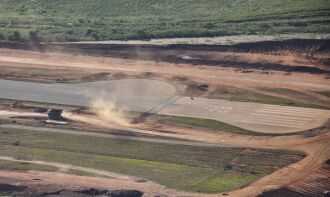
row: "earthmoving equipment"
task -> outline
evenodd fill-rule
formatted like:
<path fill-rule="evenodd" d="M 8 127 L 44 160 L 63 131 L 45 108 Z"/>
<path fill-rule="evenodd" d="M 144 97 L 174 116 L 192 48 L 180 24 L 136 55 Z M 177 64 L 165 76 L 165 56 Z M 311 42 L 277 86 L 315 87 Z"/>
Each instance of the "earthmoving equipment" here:
<path fill-rule="evenodd" d="M 52 109 L 48 109 L 47 112 L 49 119 L 54 120 L 62 120 L 63 118 L 61 115 L 63 111 L 64 110 Z"/>
<path fill-rule="evenodd" d="M 67 125 L 68 123 L 67 119 L 63 118 L 61 115 L 63 111 L 64 110 L 54 109 L 48 109 L 47 112 L 47 114 L 49 118 L 50 119 L 45 121 L 45 122 L 51 124 L 58 124 Z"/>

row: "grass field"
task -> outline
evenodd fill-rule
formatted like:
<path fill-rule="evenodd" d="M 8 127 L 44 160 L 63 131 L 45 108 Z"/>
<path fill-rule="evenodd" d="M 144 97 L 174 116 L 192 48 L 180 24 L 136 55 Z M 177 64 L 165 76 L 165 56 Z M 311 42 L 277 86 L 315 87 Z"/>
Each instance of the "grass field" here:
<path fill-rule="evenodd" d="M 139 0 L 135 1 L 125 0 L 100 0 L 96 1 L 86 0 L 36 0 L 32 1 L 14 0 L 0 0 L 0 39 L 11 40 L 35 40 L 60 41 L 126 39 L 142 39 L 172 37 L 188 37 L 255 34 L 311 33 L 330 33 L 329 23 L 330 19 L 328 14 L 330 7 L 330 2 L 326 0 L 279 0 L 275 1 L 269 0 L 251 0 L 247 1 L 239 0 L 204 0 L 198 1 L 176 0 Z"/>
<path fill-rule="evenodd" d="M 52 172 L 59 172 L 59 168 L 54 166 L 42 164 L 36 164 L 28 162 L 22 161 L 13 161 L 1 160 L 0 158 L 0 169 L 7 170 L 26 171 L 33 171 Z M 66 171 L 60 171 L 62 173 L 76 175 L 81 176 L 98 177 L 102 177 L 107 178 L 107 176 L 104 176 L 91 173 L 83 171 L 72 169 L 70 169 Z"/>
<path fill-rule="evenodd" d="M 81 176 L 96 177 L 111 178 L 111 177 L 104 176 L 93 174 L 95 173 L 91 173 L 79 170 L 71 169 L 70 169 L 64 173 L 69 174 Z"/>
<path fill-rule="evenodd" d="M 234 87 L 221 85 L 215 91 L 210 94 L 209 98 L 241 102 L 251 102 L 267 104 L 279 105 L 300 107 L 304 107 L 326 109 L 330 109 L 330 103 L 326 101 L 322 101 L 315 98 L 302 92 L 297 91 L 283 88 L 261 89 L 262 91 L 270 93 L 274 93 L 288 97 L 288 99 L 275 96 L 271 96 L 266 94 L 246 90 Z M 326 92 L 322 94 L 326 94 Z"/>
<path fill-rule="evenodd" d="M 215 120 L 198 118 L 188 117 L 181 117 L 178 116 L 174 117 L 170 117 L 165 121 L 181 124 L 202 127 L 212 129 L 218 131 L 222 131 L 240 134 L 245 135 L 264 136 L 273 136 L 277 134 L 273 134 L 261 133 L 251 131 L 238 127 L 222 122 Z"/>
<path fill-rule="evenodd" d="M 322 91 L 318 92 L 315 93 L 317 93 L 325 96 L 330 98 L 330 91 Z"/>
<path fill-rule="evenodd" d="M 24 131 L 0 129 L 0 155 L 26 159 L 32 159 L 57 162 L 112 171 L 116 172 L 140 177 L 144 179 L 152 180 L 172 188 L 190 191 L 212 193 L 232 190 L 248 184 L 257 179 L 277 169 L 298 161 L 303 157 L 300 153 L 283 151 L 251 150 L 239 148 L 211 147 L 196 147 L 180 145 L 158 144 L 157 143 L 107 139 L 96 137 L 61 134 L 46 133 L 31 131 Z M 225 166 L 234 160 L 235 164 L 232 169 L 226 169 Z M 20 146 L 14 146 L 13 142 L 20 140 Z M 72 172 L 80 175 L 83 172 Z M 245 154 L 246 150 L 250 153 Z"/>
<path fill-rule="evenodd" d="M 58 171 L 58 168 L 53 166 L 36 164 L 24 162 L 8 161 L 4 160 L 0 160 L 0 169 L 13 170 L 31 171 L 46 171 L 53 172 Z"/>

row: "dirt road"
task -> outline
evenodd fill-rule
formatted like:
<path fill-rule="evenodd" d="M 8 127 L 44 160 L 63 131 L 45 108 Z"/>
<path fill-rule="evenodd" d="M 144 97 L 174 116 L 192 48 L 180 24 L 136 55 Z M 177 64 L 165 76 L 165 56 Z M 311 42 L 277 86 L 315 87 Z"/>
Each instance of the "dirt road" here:
<path fill-rule="evenodd" d="M 10 157 L 8 157 L 0 156 L 0 160 L 12 161 L 19 162 L 27 162 L 35 164 L 47 165 L 56 167 L 60 169 L 60 171 L 77 170 L 94 174 L 99 175 L 105 176 L 116 179 L 125 180 L 135 181 L 139 179 L 135 177 L 131 177 L 112 172 L 95 169 L 91 168 L 87 168 L 76 166 L 60 163 L 54 162 L 50 162 L 35 160 L 31 160 L 17 159 Z"/>

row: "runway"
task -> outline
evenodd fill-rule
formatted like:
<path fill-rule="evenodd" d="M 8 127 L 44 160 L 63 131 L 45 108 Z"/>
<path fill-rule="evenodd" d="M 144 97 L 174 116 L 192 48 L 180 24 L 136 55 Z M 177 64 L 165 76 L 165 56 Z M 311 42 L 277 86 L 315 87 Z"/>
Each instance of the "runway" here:
<path fill-rule="evenodd" d="M 28 82 L 4 80 L 0 80 L 0 98 L 9 99 L 61 104 L 67 105 L 88 106 L 91 101 L 96 98 L 102 98 L 114 102 L 118 108 L 131 111 L 156 113 L 166 115 L 194 117 L 212 119 L 228 123 L 246 129 L 258 132 L 267 133 L 291 133 L 318 127 L 326 122 L 330 117 L 330 111 L 317 109 L 285 106 L 269 105 L 255 103 L 241 102 L 235 102 L 220 100 L 200 98 L 196 98 L 192 100 L 188 97 L 183 97 L 177 94 L 176 88 L 171 84 L 161 81 L 141 79 L 127 79 L 123 80 L 119 80 L 73 84 L 45 84 Z"/>
<path fill-rule="evenodd" d="M 173 85 L 161 81 L 138 79 L 126 79 L 124 80 L 118 80 L 94 82 L 71 84 L 48 84 L 6 80 L 0 80 L 0 98 L 48 103 L 79 106 L 89 106 L 92 100 L 97 99 L 102 99 L 113 102 L 117 107 L 126 110 L 144 112 L 150 111 L 168 101 L 176 94 L 176 90 Z"/>
<path fill-rule="evenodd" d="M 326 122 L 330 117 L 330 111 L 317 109 L 285 106 L 260 104 L 259 103 L 235 102 L 220 100 L 197 98 L 192 99 L 185 97 L 179 99 L 171 105 L 168 106 L 158 113 L 162 114 L 180 116 L 186 116 L 211 119 L 217 120 L 250 130 L 263 133 L 293 133 L 318 127 Z"/>

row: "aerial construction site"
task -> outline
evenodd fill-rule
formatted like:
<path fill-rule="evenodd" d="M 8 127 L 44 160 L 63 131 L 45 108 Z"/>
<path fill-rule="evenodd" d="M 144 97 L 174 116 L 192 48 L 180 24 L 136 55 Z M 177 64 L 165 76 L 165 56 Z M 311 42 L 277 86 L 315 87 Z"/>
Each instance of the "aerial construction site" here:
<path fill-rule="evenodd" d="M 328 1 L 310 1 L 280 0 L 273 11 L 271 2 L 252 1 L 247 4 L 239 1 L 211 0 L 193 3 L 195 7 L 183 1 L 156 1 L 140 0 L 135 2 L 111 0 L 98 2 L 83 0 L 79 8 L 73 7 L 72 2 L 36 1 L 29 4 L 19 1 L 0 1 L 0 196 L 38 196 L 42 197 L 75 196 L 147 197 L 197 196 L 228 196 L 289 197 L 330 196 L 330 32 L 327 12 L 330 8 Z M 179 13 L 181 9 L 195 12 L 173 16 L 173 12 Z M 144 25 L 145 29 L 136 31 L 136 25 Z M 227 14 L 226 9 L 230 9 L 238 15 Z M 89 13 L 93 11 L 99 13 L 93 18 Z M 130 10 L 128 16 L 123 14 L 126 9 Z M 110 15 L 103 7 L 112 10 Z"/>

